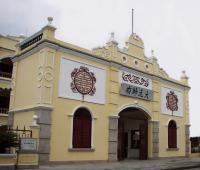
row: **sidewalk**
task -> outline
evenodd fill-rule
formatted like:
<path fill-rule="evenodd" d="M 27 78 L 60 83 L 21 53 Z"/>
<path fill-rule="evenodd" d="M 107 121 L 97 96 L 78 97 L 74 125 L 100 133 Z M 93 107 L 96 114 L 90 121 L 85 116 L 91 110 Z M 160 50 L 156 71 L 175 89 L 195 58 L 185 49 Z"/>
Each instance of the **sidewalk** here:
<path fill-rule="evenodd" d="M 200 158 L 181 158 L 177 159 L 173 159 L 153 160 L 146 160 L 142 161 L 136 160 L 127 160 L 119 162 L 98 163 L 82 163 L 63 165 L 46 165 L 40 166 L 40 170 L 171 170 L 186 169 L 190 169 L 195 168 L 196 170 L 198 169 L 200 170 Z"/>

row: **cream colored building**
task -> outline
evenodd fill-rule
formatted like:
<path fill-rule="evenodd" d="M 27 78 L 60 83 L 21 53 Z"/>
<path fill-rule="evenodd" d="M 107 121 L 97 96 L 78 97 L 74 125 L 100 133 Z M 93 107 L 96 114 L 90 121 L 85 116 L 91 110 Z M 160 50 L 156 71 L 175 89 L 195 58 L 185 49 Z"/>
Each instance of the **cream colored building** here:
<path fill-rule="evenodd" d="M 9 109 L 10 92 L 11 88 L 12 66 L 12 62 L 11 59 L 14 55 L 16 50 L 16 44 L 23 40 L 26 37 L 22 36 L 17 37 L 15 36 L 6 36 L 0 35 L 0 126 L 2 125 L 6 125 L 7 123 L 7 119 L 8 115 L 7 113 Z"/>
<path fill-rule="evenodd" d="M 39 142 L 39 159 L 41 163 L 56 162 L 83 161 L 98 161 L 132 159 L 153 159 L 169 157 L 184 157 L 189 156 L 190 151 L 189 132 L 189 117 L 188 94 L 190 88 L 188 85 L 188 78 L 183 71 L 180 80 L 175 80 L 169 77 L 167 73 L 159 67 L 157 60 L 154 55 L 147 57 L 144 53 L 144 46 L 143 42 L 139 36 L 135 34 L 131 34 L 124 48 L 120 49 L 112 34 L 110 39 L 105 46 L 89 50 L 61 41 L 55 38 L 55 32 L 56 28 L 49 24 L 35 34 L 19 44 L 15 55 L 12 59 L 13 63 L 12 86 L 9 115 L 9 124 L 23 128 L 25 125 L 27 128 L 31 125 L 33 115 L 37 115 L 40 127 Z"/>

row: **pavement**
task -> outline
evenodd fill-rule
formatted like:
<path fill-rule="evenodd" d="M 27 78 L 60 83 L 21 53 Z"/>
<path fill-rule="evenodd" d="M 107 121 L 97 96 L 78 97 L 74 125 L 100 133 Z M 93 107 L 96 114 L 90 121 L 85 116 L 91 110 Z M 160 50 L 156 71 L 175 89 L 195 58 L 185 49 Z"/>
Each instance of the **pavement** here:
<path fill-rule="evenodd" d="M 118 162 L 114 162 L 94 163 L 73 163 L 65 165 L 41 165 L 39 169 L 42 170 L 182 170 L 186 169 L 195 170 L 200 170 L 200 158 L 173 158 L 175 159 L 171 159 L 151 160 L 126 160 Z"/>

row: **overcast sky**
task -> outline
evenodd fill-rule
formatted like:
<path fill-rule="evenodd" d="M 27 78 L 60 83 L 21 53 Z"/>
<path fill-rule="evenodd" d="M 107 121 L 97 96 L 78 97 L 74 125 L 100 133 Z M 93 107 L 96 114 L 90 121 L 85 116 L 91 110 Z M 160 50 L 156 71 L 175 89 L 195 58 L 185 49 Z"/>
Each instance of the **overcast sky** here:
<path fill-rule="evenodd" d="M 191 87 L 190 96 L 190 112 L 191 136 L 200 136 L 200 112 L 198 106 L 200 103 L 199 97 L 200 97 L 200 65 L 199 61 L 200 55 L 200 24 L 199 20 L 200 14 L 200 0 L 1 0 L 0 11 L 0 34 L 7 35 L 7 34 L 14 35 L 24 34 L 29 36 L 37 31 L 47 24 L 46 17 L 51 16 L 54 18 L 53 25 L 57 27 L 56 37 L 66 42 L 71 43 L 90 49 L 97 46 L 103 46 L 109 38 L 111 32 L 115 32 L 116 39 L 119 43 L 120 47 L 123 47 L 125 41 L 131 33 L 131 8 L 135 8 L 134 17 L 134 31 L 143 39 L 145 46 L 145 52 L 146 56 L 151 56 L 150 50 L 153 49 L 160 65 L 172 78 L 180 79 L 181 71 L 185 69 L 187 74 L 190 78 L 188 83 Z"/>

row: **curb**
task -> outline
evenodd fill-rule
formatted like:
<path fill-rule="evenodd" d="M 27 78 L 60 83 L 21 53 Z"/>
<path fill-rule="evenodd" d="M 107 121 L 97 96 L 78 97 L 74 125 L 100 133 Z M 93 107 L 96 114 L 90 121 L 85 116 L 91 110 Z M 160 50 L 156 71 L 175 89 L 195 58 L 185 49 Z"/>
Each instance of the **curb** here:
<path fill-rule="evenodd" d="M 200 163 L 197 163 L 199 164 L 188 166 L 183 167 L 185 166 L 182 167 L 175 167 L 160 169 L 163 170 L 180 170 L 189 169 L 196 168 L 200 168 Z"/>

